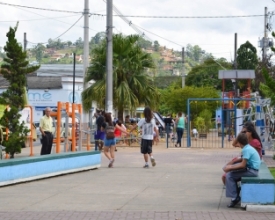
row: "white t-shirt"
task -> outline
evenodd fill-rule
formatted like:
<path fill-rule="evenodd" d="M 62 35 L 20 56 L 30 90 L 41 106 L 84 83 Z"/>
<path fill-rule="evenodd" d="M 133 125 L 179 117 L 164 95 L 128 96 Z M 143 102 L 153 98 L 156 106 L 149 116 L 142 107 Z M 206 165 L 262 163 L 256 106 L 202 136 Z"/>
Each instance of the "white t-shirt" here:
<path fill-rule="evenodd" d="M 142 128 L 142 139 L 151 140 L 153 140 L 154 136 L 153 137 L 154 131 L 154 127 L 157 127 L 155 121 L 155 119 L 152 119 L 151 122 L 147 123 L 145 120 L 145 118 L 143 118 L 137 123 L 139 124 L 137 124 L 139 128 Z"/>
<path fill-rule="evenodd" d="M 198 133 L 197 129 L 193 128 L 195 129 L 192 130 L 193 134 L 197 134 Z"/>

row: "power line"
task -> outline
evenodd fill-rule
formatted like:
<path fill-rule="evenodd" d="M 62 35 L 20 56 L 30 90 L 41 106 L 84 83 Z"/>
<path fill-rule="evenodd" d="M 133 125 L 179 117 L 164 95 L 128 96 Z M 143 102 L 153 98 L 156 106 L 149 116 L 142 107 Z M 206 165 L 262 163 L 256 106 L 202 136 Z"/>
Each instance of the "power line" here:
<path fill-rule="evenodd" d="M 70 11 L 65 10 L 53 9 L 42 8 L 27 6 L 12 4 L 1 2 L 0 3 L 0 4 L 5 5 L 19 7 L 33 9 L 39 10 L 50 11 L 57 12 L 72 13 L 79 13 L 77 14 L 81 13 L 82 15 L 82 12 Z"/>
<path fill-rule="evenodd" d="M 143 28 L 139 26 L 135 25 L 137 27 L 145 31 L 146 32 L 147 32 L 160 38 L 174 44 L 179 46 L 183 47 L 183 45 L 181 45 L 168 39 L 162 37 L 158 35 Z M 132 25 L 134 25 L 133 23 Z"/>
<path fill-rule="evenodd" d="M 233 18 L 252 17 L 262 17 L 266 15 L 238 15 L 220 16 L 154 16 L 136 15 L 114 15 L 112 16 L 122 17 L 126 17 L 145 18 L 154 18 L 173 19 L 202 19 L 209 18 L 213 19 L 222 18 Z M 40 8 L 36 7 L 27 6 L 12 4 L 1 2 L 0 3 L 0 4 L 5 5 L 19 7 L 32 9 L 50 11 L 56 12 L 73 13 L 78 13 L 76 14 L 83 13 L 83 12 L 72 11 L 55 9 Z M 91 13 L 90 13 L 91 15 L 106 16 L 105 14 Z"/>
<path fill-rule="evenodd" d="M 252 17 L 263 17 L 266 15 L 248 15 L 226 16 L 154 16 L 136 15 L 114 15 L 112 16 L 123 17 L 127 17 L 144 18 L 155 18 L 172 19 L 202 19 L 209 18 L 213 19 L 220 18 L 235 18 Z"/>
<path fill-rule="evenodd" d="M 72 15 L 68 16 L 56 17 L 47 17 L 43 18 L 31 19 L 20 20 L 16 20 L 10 21 L 12 20 L 8 21 L 1 21 L 0 19 L 0 22 L 4 23 L 9 22 L 17 22 L 32 21 L 43 20 L 52 19 L 65 18 L 77 16 L 78 15 Z"/>
<path fill-rule="evenodd" d="M 83 17 L 83 15 L 72 25 L 64 32 L 57 37 L 52 40 L 55 40 L 59 38 L 68 32 L 71 28 L 75 26 L 79 20 Z M 35 44 L 46 44 L 49 42 L 39 43 L 35 43 L 28 41 L 28 43 Z"/>

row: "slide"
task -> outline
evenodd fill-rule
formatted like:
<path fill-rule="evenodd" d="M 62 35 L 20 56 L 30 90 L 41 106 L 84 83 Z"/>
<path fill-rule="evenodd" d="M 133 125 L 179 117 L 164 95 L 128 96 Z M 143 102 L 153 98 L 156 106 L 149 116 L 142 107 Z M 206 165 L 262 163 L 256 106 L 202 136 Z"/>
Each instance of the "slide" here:
<path fill-rule="evenodd" d="M 163 128 L 165 128 L 165 124 L 163 119 L 159 113 L 157 112 L 153 112 L 155 119 L 160 123 Z"/>

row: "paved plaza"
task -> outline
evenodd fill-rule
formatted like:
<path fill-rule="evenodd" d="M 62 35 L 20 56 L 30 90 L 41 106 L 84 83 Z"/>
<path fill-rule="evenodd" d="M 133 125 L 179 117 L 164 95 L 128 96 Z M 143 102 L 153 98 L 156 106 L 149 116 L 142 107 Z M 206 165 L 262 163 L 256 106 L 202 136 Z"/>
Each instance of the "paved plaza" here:
<path fill-rule="evenodd" d="M 151 220 L 228 220 L 254 220 L 275 219 L 275 213 L 251 212 L 242 209 L 238 206 L 232 209 L 225 207 L 231 199 L 225 197 L 225 190 L 221 182 L 222 166 L 233 157 L 239 154 L 240 149 L 204 148 L 166 148 L 166 144 L 163 142 L 154 147 L 154 155 L 157 165 L 148 169 L 141 168 L 144 164 L 143 158 L 139 151 L 139 147 L 118 147 L 114 168 L 107 168 L 108 162 L 102 153 L 102 166 L 98 169 L 13 185 L 0 188 L 0 220 L 79 220 L 130 220 L 134 219 Z M 269 166 L 275 166 L 275 162 L 272 158 L 273 152 L 268 151 L 264 159 Z M 40 147 L 36 146 L 34 152 L 39 153 Z M 23 155 L 28 155 L 28 149 L 24 149 Z"/>

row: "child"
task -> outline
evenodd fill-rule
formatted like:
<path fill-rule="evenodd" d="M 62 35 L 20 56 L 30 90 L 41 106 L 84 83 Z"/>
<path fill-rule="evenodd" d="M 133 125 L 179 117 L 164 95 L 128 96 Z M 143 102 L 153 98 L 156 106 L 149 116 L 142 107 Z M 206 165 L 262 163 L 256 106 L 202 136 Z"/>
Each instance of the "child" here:
<path fill-rule="evenodd" d="M 192 132 L 195 138 L 196 141 L 197 139 L 198 132 L 195 126 L 192 130 Z"/>
<path fill-rule="evenodd" d="M 154 118 L 153 120 L 153 115 L 151 110 L 149 107 L 145 107 L 144 112 L 144 118 L 139 121 L 138 124 L 133 125 L 133 126 L 130 131 L 131 132 L 137 127 L 142 128 L 142 134 L 141 149 L 141 153 L 143 154 L 145 162 L 144 168 L 149 168 L 148 159 L 148 154 L 150 157 L 152 166 L 155 166 L 156 164 L 155 160 L 152 154 L 152 146 L 154 135 L 153 137 L 154 130 L 156 133 L 156 141 L 158 141 L 159 134 Z"/>

